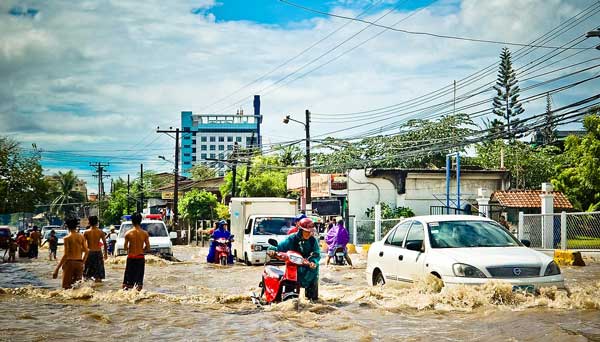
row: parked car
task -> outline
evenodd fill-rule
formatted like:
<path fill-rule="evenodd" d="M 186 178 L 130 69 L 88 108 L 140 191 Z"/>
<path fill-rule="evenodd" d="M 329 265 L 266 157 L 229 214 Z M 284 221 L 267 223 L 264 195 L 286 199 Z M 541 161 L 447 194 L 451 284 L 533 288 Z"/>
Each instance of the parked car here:
<path fill-rule="evenodd" d="M 66 237 L 69 233 L 69 231 L 65 229 L 54 229 L 56 237 L 57 237 L 58 241 L 58 245 L 63 245 L 64 243 L 64 237 Z M 43 236 L 43 241 L 45 241 L 49 238 L 51 231 L 52 230 L 47 230 L 45 234 Z"/>
<path fill-rule="evenodd" d="M 40 232 L 42 236 L 45 236 L 47 231 L 48 232 L 49 232 L 54 229 L 54 230 L 61 229 L 65 229 L 61 226 L 57 225 L 47 225 L 42 227 Z"/>
<path fill-rule="evenodd" d="M 441 279 L 446 287 L 459 284 L 478 285 L 494 280 L 499 280 L 512 284 L 514 290 L 520 289 L 528 291 L 533 291 L 541 287 L 555 286 L 564 289 L 564 279 L 559 268 L 549 256 L 527 247 L 521 242 L 494 221 L 483 217 L 464 215 L 433 215 L 408 218 L 400 222 L 388 232 L 383 239 L 372 244 L 368 253 L 366 276 L 369 285 L 383 284 L 389 281 L 411 282 L 418 278 L 431 274 Z"/>
<path fill-rule="evenodd" d="M 150 253 L 159 254 L 165 254 L 171 256 L 173 255 L 171 238 L 176 238 L 177 236 L 175 232 L 169 233 L 163 221 L 159 220 L 142 220 L 141 225 L 142 229 L 148 232 L 150 245 Z M 133 226 L 131 221 L 126 221 L 121 224 L 117 240 L 115 247 L 116 255 L 126 255 L 127 251 L 124 249 L 125 235 Z"/>
<path fill-rule="evenodd" d="M 0 226 L 0 249 L 4 249 L 8 248 L 8 241 L 12 234 L 10 227 L 6 226 Z"/>

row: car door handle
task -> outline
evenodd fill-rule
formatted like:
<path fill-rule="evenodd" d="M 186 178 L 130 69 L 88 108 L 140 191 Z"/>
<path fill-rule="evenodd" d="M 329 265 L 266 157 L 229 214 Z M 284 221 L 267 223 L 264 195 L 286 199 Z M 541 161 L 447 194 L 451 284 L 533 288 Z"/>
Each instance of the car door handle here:
<path fill-rule="evenodd" d="M 380 257 L 382 257 L 384 253 L 382 252 L 384 251 L 380 251 L 379 254 Z"/>
<path fill-rule="evenodd" d="M 401 261 L 403 260 L 403 255 L 399 255 L 398 259 Z"/>

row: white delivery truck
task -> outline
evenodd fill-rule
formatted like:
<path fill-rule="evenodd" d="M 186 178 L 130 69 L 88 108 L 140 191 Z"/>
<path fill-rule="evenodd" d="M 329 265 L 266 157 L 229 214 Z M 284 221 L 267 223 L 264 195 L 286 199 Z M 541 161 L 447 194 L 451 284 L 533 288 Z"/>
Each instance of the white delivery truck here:
<path fill-rule="evenodd" d="M 232 198 L 230 203 L 231 225 L 231 233 L 235 235 L 233 244 L 232 245 L 234 257 L 238 260 L 242 260 L 248 265 L 265 262 L 267 248 L 269 247 L 268 240 L 272 238 L 279 242 L 286 238 L 288 230 L 293 227 L 293 220 L 297 213 L 297 201 L 292 199 L 278 198 Z"/>

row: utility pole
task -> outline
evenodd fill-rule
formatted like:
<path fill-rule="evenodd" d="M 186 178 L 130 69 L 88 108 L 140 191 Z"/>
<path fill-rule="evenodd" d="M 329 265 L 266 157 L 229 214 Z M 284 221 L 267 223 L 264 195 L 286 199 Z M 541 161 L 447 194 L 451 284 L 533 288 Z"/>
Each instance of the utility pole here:
<path fill-rule="evenodd" d="M 143 173 L 143 164 L 140 164 L 140 181 L 138 185 L 138 186 L 140 193 L 140 202 L 137 206 L 138 210 L 136 210 L 140 213 L 144 212 L 143 211 L 144 205 L 144 192 Z"/>
<path fill-rule="evenodd" d="M 98 178 L 98 215 L 99 225 L 100 227 L 101 211 L 102 199 L 104 192 L 103 188 L 104 186 L 103 182 L 103 178 L 110 177 L 110 175 L 108 175 L 104 174 L 105 168 L 109 166 L 110 164 L 109 163 L 95 162 L 94 163 L 90 163 L 89 165 L 95 168 L 95 172 L 98 174 L 93 176 Z"/>
<path fill-rule="evenodd" d="M 131 214 L 130 209 L 130 176 L 128 173 L 127 178 L 127 203 L 126 212 L 127 214 Z"/>
<path fill-rule="evenodd" d="M 175 133 L 175 141 L 176 139 L 175 148 L 175 158 L 174 181 L 173 208 L 173 230 L 176 231 L 178 230 L 178 198 L 179 176 L 179 137 L 182 132 L 181 132 L 179 128 L 173 129 L 173 127 L 170 127 L 169 130 L 160 130 L 160 127 L 157 127 L 157 133 Z"/>
<path fill-rule="evenodd" d="M 457 114 L 456 113 L 456 80 L 454 80 L 453 85 L 454 85 L 453 90 L 454 94 L 453 99 L 453 115 Z"/>
<path fill-rule="evenodd" d="M 236 196 L 236 192 L 237 168 L 237 164 L 238 162 L 237 157 L 239 145 L 236 141 L 234 144 L 232 156 L 233 161 L 232 159 L 233 164 L 232 169 L 232 189 L 231 196 L 232 198 Z"/>
<path fill-rule="evenodd" d="M 306 144 L 306 171 L 305 169 L 306 175 L 306 205 L 308 211 L 308 205 L 312 203 L 311 195 L 311 176 L 310 153 L 310 111 L 306 108 L 305 115 L 305 122 Z"/>

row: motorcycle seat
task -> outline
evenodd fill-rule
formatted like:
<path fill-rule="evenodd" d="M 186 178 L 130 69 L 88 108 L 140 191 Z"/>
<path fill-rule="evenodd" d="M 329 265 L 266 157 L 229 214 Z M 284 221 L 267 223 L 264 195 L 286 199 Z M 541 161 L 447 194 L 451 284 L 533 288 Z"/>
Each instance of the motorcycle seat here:
<path fill-rule="evenodd" d="M 282 270 L 276 267 L 272 266 L 266 266 L 265 270 L 268 276 L 272 278 L 274 278 L 281 279 L 283 276 L 285 272 Z"/>

